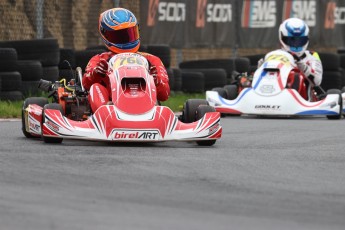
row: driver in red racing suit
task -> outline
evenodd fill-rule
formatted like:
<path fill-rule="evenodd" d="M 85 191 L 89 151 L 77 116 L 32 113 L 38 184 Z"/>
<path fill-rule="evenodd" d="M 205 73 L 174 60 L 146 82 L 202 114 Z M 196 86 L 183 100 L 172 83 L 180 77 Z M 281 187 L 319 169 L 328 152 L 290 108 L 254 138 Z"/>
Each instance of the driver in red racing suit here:
<path fill-rule="evenodd" d="M 99 31 L 106 46 L 110 51 L 99 54 L 91 58 L 84 73 L 82 83 L 84 88 L 90 91 L 89 98 L 90 105 L 93 112 L 100 106 L 108 103 L 111 97 L 110 82 L 107 76 L 108 66 L 108 62 L 112 56 L 120 53 L 129 52 L 135 53 L 139 50 L 140 42 L 138 23 L 136 18 L 132 12 L 123 8 L 114 8 L 101 13 L 99 20 Z M 137 52 L 148 60 L 150 73 L 153 76 L 157 92 L 157 101 L 165 101 L 168 99 L 170 92 L 169 81 L 166 69 L 160 59 L 156 56 L 147 53 Z"/>

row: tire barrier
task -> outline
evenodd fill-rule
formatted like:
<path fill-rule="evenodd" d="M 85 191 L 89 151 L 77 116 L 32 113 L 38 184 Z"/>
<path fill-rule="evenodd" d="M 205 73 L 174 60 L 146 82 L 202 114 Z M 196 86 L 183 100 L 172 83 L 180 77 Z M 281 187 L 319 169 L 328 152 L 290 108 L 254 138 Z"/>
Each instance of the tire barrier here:
<path fill-rule="evenodd" d="M 233 71 L 242 72 L 248 72 L 250 69 L 250 62 L 248 58 L 242 57 L 236 57 L 238 58 L 220 59 L 213 59 L 197 60 L 185 61 L 180 63 L 179 66 L 182 69 L 212 69 L 219 68 L 224 69 L 227 75 L 227 83 L 231 84 L 234 80 L 232 75 Z"/>
<path fill-rule="evenodd" d="M 42 66 L 51 66 L 58 65 L 60 58 L 59 47 L 57 39 L 51 38 L 43 38 L 45 39 L 22 40 L 12 41 L 0 42 L 0 47 L 11 48 L 16 49 L 18 56 L 18 60 L 39 60 L 42 64 Z"/>
<path fill-rule="evenodd" d="M 87 50 L 83 50 L 75 51 L 75 55 L 76 65 L 77 67 L 81 67 L 84 72 L 85 70 L 85 69 L 90 59 L 97 54 L 100 54 L 104 52 L 104 49 L 89 49 Z"/>
<path fill-rule="evenodd" d="M 146 49 L 146 52 L 150 54 L 154 55 L 160 58 L 162 62 L 165 67 L 166 68 L 170 68 L 171 57 L 170 48 L 168 45 L 148 45 Z"/>
<path fill-rule="evenodd" d="M 43 69 L 41 62 L 37 60 L 19 60 L 18 63 L 18 71 L 20 72 L 22 80 L 21 87 L 20 89 L 24 96 L 26 97 L 30 96 L 34 96 L 40 93 L 40 92 L 38 88 L 38 83 L 40 79 L 44 78 Z"/>
<path fill-rule="evenodd" d="M 203 74 L 204 78 L 204 89 L 206 90 L 210 90 L 215 87 L 219 87 L 223 86 L 227 84 L 227 74 L 224 69 L 219 68 L 211 69 L 198 69 L 194 68 L 196 69 L 182 69 L 182 70 L 184 73 L 189 72 L 199 72 Z"/>
<path fill-rule="evenodd" d="M 182 71 L 181 73 L 182 84 L 181 88 L 183 92 L 192 93 L 203 93 L 205 90 L 205 83 L 204 74 L 200 72 L 186 72 Z"/>
<path fill-rule="evenodd" d="M 182 73 L 181 69 L 177 68 L 172 68 L 174 77 L 174 85 L 173 90 L 176 91 L 181 91 L 182 89 Z"/>
<path fill-rule="evenodd" d="M 326 91 L 330 89 L 341 89 L 342 87 L 342 71 L 340 67 L 340 58 L 339 54 L 335 53 L 324 52 L 320 52 L 319 54 L 323 67 L 323 76 L 321 84 L 321 87 Z"/>
<path fill-rule="evenodd" d="M 16 50 L 13 48 L 0 48 L 0 72 L 6 72 L 17 71 L 17 62 L 18 58 Z"/>
<path fill-rule="evenodd" d="M 23 100 L 23 95 L 20 90 L 21 90 L 22 79 L 21 75 L 18 71 L 18 65 L 17 67 L 18 58 L 16 50 L 13 48 L 0 48 L 0 100 Z"/>

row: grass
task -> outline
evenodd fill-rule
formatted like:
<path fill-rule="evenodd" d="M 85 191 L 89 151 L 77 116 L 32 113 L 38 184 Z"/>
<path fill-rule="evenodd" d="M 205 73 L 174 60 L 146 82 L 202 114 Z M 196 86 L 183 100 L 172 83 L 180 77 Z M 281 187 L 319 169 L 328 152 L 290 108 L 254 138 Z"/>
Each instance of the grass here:
<path fill-rule="evenodd" d="M 19 118 L 21 117 L 21 113 L 22 101 L 0 101 L 0 118 Z"/>
<path fill-rule="evenodd" d="M 195 94 L 191 94 L 179 93 L 181 92 L 176 93 L 172 92 L 168 100 L 164 102 L 161 102 L 161 105 L 167 106 L 175 112 L 182 111 L 183 107 L 184 104 L 187 99 L 191 99 L 195 98 L 200 99 L 205 99 L 205 94 L 203 93 Z"/>
<path fill-rule="evenodd" d="M 170 108 L 175 112 L 182 111 L 182 110 L 184 103 L 187 99 L 196 98 L 203 99 L 205 98 L 205 94 L 201 93 L 197 94 L 188 94 L 177 92 L 179 93 L 172 92 L 168 100 L 164 102 L 161 103 L 161 104 Z M 21 118 L 21 113 L 22 105 L 23 101 L 1 101 L 0 99 L 0 118 Z"/>

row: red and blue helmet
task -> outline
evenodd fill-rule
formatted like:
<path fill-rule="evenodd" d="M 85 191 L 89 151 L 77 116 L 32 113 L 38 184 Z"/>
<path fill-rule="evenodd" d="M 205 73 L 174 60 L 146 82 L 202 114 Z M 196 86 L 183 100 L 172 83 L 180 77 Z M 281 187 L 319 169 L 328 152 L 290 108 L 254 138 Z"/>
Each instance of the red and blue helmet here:
<path fill-rule="evenodd" d="M 283 49 L 298 56 L 301 56 L 306 50 L 309 43 L 309 28 L 307 24 L 302 20 L 297 18 L 291 18 L 287 19 L 280 25 L 279 30 L 279 39 Z"/>
<path fill-rule="evenodd" d="M 99 20 L 99 31 L 104 42 L 107 48 L 111 51 L 115 53 L 132 52 L 136 52 L 139 48 L 140 44 L 139 27 L 138 22 L 136 18 L 132 12 L 126 9 L 122 8 L 113 8 L 101 13 Z"/>

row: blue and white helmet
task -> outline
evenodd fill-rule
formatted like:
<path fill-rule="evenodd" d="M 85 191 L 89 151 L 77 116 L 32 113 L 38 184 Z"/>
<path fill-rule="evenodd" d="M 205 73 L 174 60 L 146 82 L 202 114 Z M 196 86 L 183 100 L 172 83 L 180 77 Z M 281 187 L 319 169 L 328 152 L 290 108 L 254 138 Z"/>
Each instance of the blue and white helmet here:
<path fill-rule="evenodd" d="M 298 18 L 291 18 L 287 19 L 280 25 L 279 30 L 279 39 L 283 49 L 299 57 L 303 55 L 306 50 L 309 43 L 309 28 L 307 24 L 302 20 Z"/>

